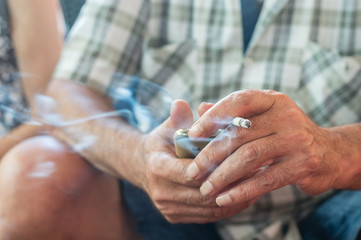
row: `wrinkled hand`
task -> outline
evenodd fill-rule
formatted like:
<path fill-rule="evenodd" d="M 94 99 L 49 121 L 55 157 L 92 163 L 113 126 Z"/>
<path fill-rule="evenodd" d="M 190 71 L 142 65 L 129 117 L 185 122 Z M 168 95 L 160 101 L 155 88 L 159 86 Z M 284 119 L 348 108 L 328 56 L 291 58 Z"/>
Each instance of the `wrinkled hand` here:
<path fill-rule="evenodd" d="M 190 127 L 193 122 L 193 117 L 189 106 L 186 102 L 178 100 L 173 104 L 170 118 L 143 139 L 143 153 L 146 170 L 143 188 L 148 194 L 157 208 L 164 216 L 169 221 L 173 223 L 185 223 L 189 222 L 196 223 L 203 223 L 216 221 L 233 215 L 243 210 L 251 204 L 252 200 L 237 204 L 231 207 L 220 207 L 215 204 L 215 197 L 205 197 L 200 193 L 199 188 L 202 182 L 201 180 L 191 180 L 186 177 L 185 172 L 191 161 L 190 159 L 178 159 L 175 154 L 175 149 L 173 143 L 173 135 L 177 129 Z"/>
<path fill-rule="evenodd" d="M 245 90 L 233 93 L 214 105 L 202 106 L 207 110 L 191 129 L 189 133 L 190 137 L 209 137 L 220 128 L 227 127 L 225 131 L 203 149 L 191 164 L 185 172 L 188 177 L 197 180 L 206 179 L 200 188 L 203 196 L 217 196 L 216 203 L 221 206 L 228 206 L 250 201 L 266 193 L 290 184 L 296 185 L 302 190 L 310 194 L 317 194 L 333 188 L 345 186 L 348 180 L 346 174 L 354 175 L 360 172 L 352 172 L 353 167 L 350 161 L 344 160 L 351 156 L 343 146 L 350 144 L 338 130 L 322 128 L 313 123 L 297 105 L 284 94 L 272 91 Z M 233 126 L 227 126 L 233 117 L 238 116 L 250 119 L 253 126 L 249 129 Z M 355 143 L 354 148 L 359 148 Z"/>

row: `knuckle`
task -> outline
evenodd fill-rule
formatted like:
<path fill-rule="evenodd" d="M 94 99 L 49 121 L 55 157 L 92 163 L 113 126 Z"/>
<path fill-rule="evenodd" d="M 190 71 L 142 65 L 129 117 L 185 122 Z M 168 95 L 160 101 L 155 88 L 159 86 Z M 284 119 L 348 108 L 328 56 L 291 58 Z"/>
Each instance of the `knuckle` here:
<path fill-rule="evenodd" d="M 243 155 L 244 160 L 245 158 L 245 163 L 249 162 L 250 161 L 257 159 L 260 155 L 260 150 L 258 145 L 253 143 L 248 143 L 242 153 Z"/>
<path fill-rule="evenodd" d="M 256 186 L 257 188 L 257 185 L 253 182 L 254 183 L 243 184 L 234 188 L 233 188 L 231 192 L 229 192 L 229 195 L 233 202 L 237 203 L 238 202 L 245 202 L 249 200 L 254 199 L 254 197 L 252 197 L 253 189 L 254 191 Z"/>
<path fill-rule="evenodd" d="M 308 172 L 312 173 L 313 172 L 319 167 L 320 163 L 318 158 L 314 157 L 309 157 L 305 159 L 303 165 L 304 163 L 304 165 L 308 171 Z"/>
<path fill-rule="evenodd" d="M 243 199 L 241 200 L 245 201 L 250 200 L 254 198 L 252 195 L 252 191 L 250 187 L 245 187 L 241 190 L 238 189 L 236 195 L 237 196 L 242 196 Z"/>
<path fill-rule="evenodd" d="M 160 204 L 165 201 L 168 200 L 166 194 L 163 193 L 166 192 L 159 189 L 151 189 L 150 194 L 149 194 L 154 203 L 159 204 Z"/>
<path fill-rule="evenodd" d="M 207 196 L 206 198 L 205 196 L 203 203 L 205 206 L 214 207 L 218 206 L 216 203 L 216 197 L 214 196 Z"/>
<path fill-rule="evenodd" d="M 213 211 L 214 213 L 213 218 L 219 220 L 217 219 L 222 219 L 228 217 L 230 214 L 231 208 L 221 207 L 219 208 L 215 211 Z"/>
<path fill-rule="evenodd" d="M 303 148 L 302 152 L 305 156 L 306 157 L 304 161 L 309 161 L 306 159 L 311 158 L 317 156 L 317 152 L 315 148 L 314 148 L 312 144 L 310 145 L 308 145 Z"/>
<path fill-rule="evenodd" d="M 212 116 L 210 120 L 216 122 L 216 123 L 222 120 L 223 118 L 224 120 L 224 113 L 223 115 L 222 110 L 225 108 L 214 108 L 212 112 Z"/>
<path fill-rule="evenodd" d="M 237 92 L 232 92 L 232 93 L 228 95 L 227 100 L 233 102 L 239 102 L 239 101 L 241 98 L 242 92 L 240 91 L 235 91 Z"/>
<path fill-rule="evenodd" d="M 299 131 L 299 133 L 298 131 L 294 137 L 301 146 L 308 146 L 312 145 L 312 143 L 314 139 L 313 135 L 308 131 Z"/>
<path fill-rule="evenodd" d="M 296 107 L 289 107 L 285 112 L 283 116 L 283 121 L 293 125 L 300 126 L 304 125 L 306 120 L 306 118 L 302 111 Z"/>
<path fill-rule="evenodd" d="M 283 142 L 288 145 L 290 144 L 288 143 L 292 143 L 293 146 L 299 150 L 297 151 L 303 151 L 305 154 L 308 150 L 305 148 L 311 147 L 314 138 L 312 134 L 308 131 L 306 131 L 303 129 L 297 129 L 295 130 L 290 130 L 286 132 L 283 136 L 284 141 Z"/>
<path fill-rule="evenodd" d="M 202 179 L 195 179 L 185 178 L 181 181 L 179 181 L 181 184 L 189 187 L 194 187 L 198 188 L 201 187 L 202 183 L 203 183 Z M 186 176 L 186 174 L 182 175 L 185 176 Z"/>
<path fill-rule="evenodd" d="M 293 167 L 289 166 L 282 168 L 282 173 L 280 173 L 280 177 L 281 175 L 283 176 L 282 178 L 284 182 L 284 185 L 293 184 L 297 178 L 298 178 L 299 174 L 295 173 L 294 169 L 294 165 Z"/>
<path fill-rule="evenodd" d="M 246 90 L 242 91 L 238 91 L 233 93 L 229 95 L 229 97 L 232 103 L 236 104 L 240 104 L 244 107 L 245 107 L 249 106 L 252 102 L 252 98 L 253 99 L 251 96 L 255 94 L 255 91 L 253 90 Z"/>
<path fill-rule="evenodd" d="M 148 161 L 147 167 L 146 171 L 147 169 L 147 174 L 150 176 L 158 175 L 159 173 L 159 169 L 158 171 L 159 167 L 157 166 L 161 165 L 159 163 L 159 159 L 151 158 Z"/>
<path fill-rule="evenodd" d="M 225 212 L 224 208 L 220 207 L 222 208 L 215 209 L 217 210 L 211 212 L 211 216 L 209 217 L 213 218 L 217 218 L 215 219 L 222 218 L 223 215 L 224 217 L 224 210 Z"/>
<path fill-rule="evenodd" d="M 226 184 L 228 177 L 227 179 L 228 174 L 227 174 L 223 171 L 215 171 L 208 179 L 208 180 L 217 190 L 218 186 L 222 186 L 225 182 Z"/>
<path fill-rule="evenodd" d="M 210 148 L 206 148 L 202 153 L 197 160 L 197 165 L 205 171 L 211 171 L 215 169 L 216 165 L 214 162 L 216 159 L 217 154 L 216 149 Z"/>
<path fill-rule="evenodd" d="M 311 178 L 309 177 L 305 177 L 301 179 L 298 184 L 305 188 L 306 188 L 310 185 L 311 181 Z"/>
<path fill-rule="evenodd" d="M 164 176 L 170 171 L 166 169 L 167 164 L 166 166 L 165 161 L 169 160 L 162 157 L 156 156 L 152 156 L 154 157 L 150 157 L 147 161 L 146 170 L 146 175 L 148 178 L 153 180 L 164 177 Z"/>
<path fill-rule="evenodd" d="M 278 184 L 278 178 L 272 174 L 268 173 L 264 173 L 263 175 L 262 173 L 262 177 L 260 177 L 257 184 L 259 188 L 263 189 L 267 189 L 272 188 Z"/>
<path fill-rule="evenodd" d="M 299 180 L 296 184 L 301 187 L 304 191 L 309 191 L 311 186 L 314 184 L 314 178 L 310 176 L 307 176 Z"/>

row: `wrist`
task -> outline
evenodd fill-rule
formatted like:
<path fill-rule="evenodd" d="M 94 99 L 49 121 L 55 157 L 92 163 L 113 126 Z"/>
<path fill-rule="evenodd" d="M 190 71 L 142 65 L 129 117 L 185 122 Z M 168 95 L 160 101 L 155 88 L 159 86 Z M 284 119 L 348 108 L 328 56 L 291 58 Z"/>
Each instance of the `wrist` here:
<path fill-rule="evenodd" d="M 145 189 L 145 177 L 146 165 L 145 148 L 147 136 L 146 134 L 143 134 L 135 130 L 129 126 L 130 131 L 126 132 L 123 131 L 119 133 L 122 137 L 120 142 L 116 146 L 126 146 L 125 149 L 120 151 L 116 150 L 115 153 L 119 154 L 116 158 L 117 162 L 121 158 L 122 163 L 116 164 L 118 174 L 121 178 L 125 179 L 134 185 L 142 189 Z"/>
<path fill-rule="evenodd" d="M 146 147 L 147 143 L 148 135 L 142 134 L 144 135 L 139 136 L 139 141 L 134 151 L 135 154 L 134 159 L 136 163 L 137 173 L 136 178 L 137 178 L 136 182 L 137 181 L 136 185 L 141 188 L 141 189 L 146 190 L 147 186 L 146 175 L 147 160 L 146 153 Z"/>
<path fill-rule="evenodd" d="M 338 174 L 334 184 L 336 189 L 361 189 L 361 153 L 360 149 L 361 141 L 361 131 L 360 124 L 355 124 L 332 128 L 331 130 L 334 137 L 334 145 L 335 147 L 333 151 L 335 157 L 338 163 Z"/>

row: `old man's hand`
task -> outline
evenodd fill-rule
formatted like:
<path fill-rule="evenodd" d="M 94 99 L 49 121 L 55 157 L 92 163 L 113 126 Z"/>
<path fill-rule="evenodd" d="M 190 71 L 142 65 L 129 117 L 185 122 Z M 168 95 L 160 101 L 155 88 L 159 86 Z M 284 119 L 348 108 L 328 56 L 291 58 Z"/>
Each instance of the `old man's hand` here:
<path fill-rule="evenodd" d="M 302 190 L 310 194 L 318 194 L 333 188 L 357 188 L 361 186 L 352 186 L 351 181 L 359 178 L 361 166 L 355 149 L 359 149 L 361 138 L 352 133 L 352 128 L 321 128 L 311 121 L 305 113 L 288 97 L 282 93 L 270 91 L 244 90 L 231 94 L 213 106 L 194 124 L 189 133 L 192 138 L 208 137 L 221 128 L 227 128 L 204 148 L 186 170 L 186 174 L 189 178 L 197 180 L 205 179 L 200 189 L 203 196 L 217 196 L 216 201 L 219 206 L 228 206 L 250 201 L 266 193 L 290 184 L 296 185 Z M 247 118 L 253 123 L 250 129 L 229 125 L 232 119 L 239 116 Z M 354 127 L 360 132 L 360 126 Z M 352 136 L 350 140 L 347 136 Z"/>

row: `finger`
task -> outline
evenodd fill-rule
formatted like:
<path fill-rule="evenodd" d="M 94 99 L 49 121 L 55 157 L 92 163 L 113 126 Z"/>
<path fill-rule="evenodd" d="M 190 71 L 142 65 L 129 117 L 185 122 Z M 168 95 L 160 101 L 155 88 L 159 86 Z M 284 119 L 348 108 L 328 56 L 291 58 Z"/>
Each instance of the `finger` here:
<path fill-rule="evenodd" d="M 163 138 L 168 139 L 172 139 L 175 131 L 182 128 L 188 128 L 192 125 L 193 121 L 193 114 L 191 109 L 189 105 L 186 101 L 182 100 L 175 100 L 172 105 L 170 113 L 170 117 L 163 123 L 159 129 L 159 133 Z"/>
<path fill-rule="evenodd" d="M 192 125 L 193 121 L 193 114 L 191 109 L 189 105 L 186 101 L 182 100 L 175 100 L 172 105 L 170 115 L 171 124 L 169 125 L 175 129 L 184 128 L 188 128 Z"/>
<path fill-rule="evenodd" d="M 284 150 L 288 148 L 297 146 L 298 149 L 308 144 L 312 141 L 312 136 L 310 136 L 309 131 L 302 128 L 304 113 L 298 109 L 293 109 L 289 108 L 285 111 L 275 107 L 264 113 L 248 119 L 252 120 L 252 129 L 247 129 L 233 126 L 229 126 L 200 152 L 191 164 L 186 173 L 189 178 L 194 179 L 200 179 L 206 176 L 218 166 L 230 155 L 240 147 L 250 142 L 276 134 L 282 134 L 282 138 L 280 138 L 275 141 L 268 143 L 270 149 L 274 149 L 283 148 Z M 255 150 L 259 147 L 255 146 Z"/>
<path fill-rule="evenodd" d="M 202 196 L 199 190 L 199 187 L 191 187 L 172 182 L 168 182 L 165 180 L 161 180 L 157 181 L 154 181 L 153 184 L 159 187 L 154 188 L 148 192 L 154 202 L 158 203 L 167 202 L 173 202 L 181 204 L 185 204 L 193 206 L 216 207 L 215 200 L 215 196 L 208 197 Z"/>
<path fill-rule="evenodd" d="M 283 134 L 276 134 L 250 142 L 242 146 L 225 160 L 209 176 L 205 182 L 201 185 L 201 193 L 206 196 L 219 192 L 227 186 L 241 179 L 247 178 L 247 177 L 253 170 L 268 166 L 274 162 L 274 159 L 277 159 L 287 154 L 291 151 L 292 147 L 289 143 L 289 141 L 285 141 Z M 277 142 L 277 145 L 273 144 Z"/>
<path fill-rule="evenodd" d="M 171 202 L 164 204 L 160 209 L 163 215 L 165 215 L 168 221 L 175 223 L 201 223 L 214 222 L 222 219 L 231 217 L 247 208 L 251 205 L 254 204 L 257 199 L 255 199 L 250 201 L 239 204 L 236 204 L 232 206 L 228 206 L 220 207 L 219 206 L 213 207 L 190 206 L 185 204 L 175 204 Z"/>
<path fill-rule="evenodd" d="M 205 137 L 209 137 L 219 129 L 224 127 L 230 124 L 232 119 L 239 116 L 248 118 L 253 116 L 258 115 L 267 111 L 271 108 L 275 101 L 277 97 L 278 93 L 273 91 L 245 90 L 236 92 L 226 97 L 219 102 L 202 116 L 190 129 L 189 136 L 193 138 Z"/>
<path fill-rule="evenodd" d="M 170 190 L 165 191 L 164 188 L 157 194 L 152 198 L 158 203 L 165 203 L 170 202 L 180 204 L 180 205 L 185 204 L 190 206 L 199 207 L 199 206 L 206 207 L 219 207 L 216 203 L 216 195 L 212 196 L 203 196 L 200 192 L 198 187 L 189 187 L 184 185 L 174 184 L 176 183 L 170 184 L 168 182 L 167 188 Z M 247 177 L 248 179 L 263 169 L 257 169 L 248 174 Z M 229 189 L 233 186 L 226 188 Z M 166 182 L 162 184 L 167 184 Z"/>
<path fill-rule="evenodd" d="M 249 142 L 254 141 L 260 138 L 266 137 L 276 133 L 279 129 L 278 120 L 277 121 L 278 115 L 271 110 L 259 116 L 250 118 L 253 123 L 252 130 L 234 126 L 230 126 L 224 130 L 199 153 L 190 165 L 186 172 L 188 178 L 193 179 L 202 179 L 210 173 L 226 159 L 230 155 L 234 152 L 241 146 Z"/>
<path fill-rule="evenodd" d="M 201 116 L 216 104 L 211 103 L 207 103 L 203 102 L 203 104 L 202 102 L 198 108 L 198 112 L 199 116 Z"/>
<path fill-rule="evenodd" d="M 154 156 L 148 160 L 148 164 L 147 173 L 148 177 L 152 177 L 155 179 L 164 179 L 165 181 L 185 185 L 192 187 L 200 187 L 201 183 L 200 181 L 195 181 L 190 179 L 186 177 L 186 173 L 185 172 L 189 165 L 190 161 L 189 159 L 180 159 L 176 157 L 174 151 L 168 150 L 167 152 L 161 149 L 162 152 L 153 152 Z"/>
<path fill-rule="evenodd" d="M 261 196 L 267 193 L 272 191 L 283 187 L 292 183 L 297 176 L 289 165 L 287 161 L 285 161 L 270 166 L 263 171 L 251 178 L 237 185 L 231 189 L 221 194 L 217 197 L 216 201 L 219 206 L 230 206 L 234 204 L 238 204 L 243 202 L 247 202 L 253 199 Z"/>

